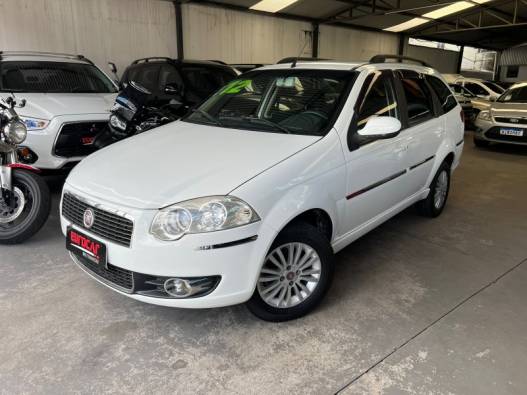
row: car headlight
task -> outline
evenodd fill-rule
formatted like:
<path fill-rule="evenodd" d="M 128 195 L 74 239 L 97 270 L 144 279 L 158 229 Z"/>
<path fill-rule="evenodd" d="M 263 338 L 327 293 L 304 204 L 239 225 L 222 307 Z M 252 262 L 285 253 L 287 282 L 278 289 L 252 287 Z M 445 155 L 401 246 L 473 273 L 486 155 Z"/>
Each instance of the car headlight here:
<path fill-rule="evenodd" d="M 486 111 L 481 111 L 478 116 L 478 119 L 486 121 L 491 121 L 491 118 L 490 111 L 484 110 Z"/>
<path fill-rule="evenodd" d="M 126 130 L 127 126 L 127 123 L 114 114 L 113 113 L 110 117 L 109 122 L 110 120 L 110 125 L 115 128 L 123 131 Z"/>
<path fill-rule="evenodd" d="M 177 240 L 186 234 L 213 232 L 237 227 L 249 224 L 260 220 L 260 218 L 252 208 L 242 200 L 232 196 L 210 196 L 185 201 L 168 207 L 159 211 L 153 221 L 150 231 L 156 238 L 166 241 Z"/>
<path fill-rule="evenodd" d="M 48 120 L 35 118 L 27 117 L 19 117 L 21 120 L 25 125 L 28 131 L 40 130 L 44 129 L 49 125 L 50 121 Z"/>
<path fill-rule="evenodd" d="M 18 120 L 12 120 L 6 124 L 3 131 L 5 136 L 9 143 L 17 145 L 25 141 L 27 135 L 27 131 L 26 127 L 24 123 Z"/>

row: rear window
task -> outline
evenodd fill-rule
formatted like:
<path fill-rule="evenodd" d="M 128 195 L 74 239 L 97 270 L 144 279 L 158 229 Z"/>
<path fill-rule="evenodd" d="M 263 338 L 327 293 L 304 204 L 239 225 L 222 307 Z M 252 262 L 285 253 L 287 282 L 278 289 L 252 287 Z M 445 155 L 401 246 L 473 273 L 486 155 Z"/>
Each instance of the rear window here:
<path fill-rule="evenodd" d="M 455 108 L 457 104 L 457 102 L 452 93 L 450 89 L 438 78 L 433 76 L 427 75 L 425 78 L 432 88 L 436 94 L 439 100 L 444 113 L 448 112 Z"/>
<path fill-rule="evenodd" d="M 0 64 L 0 90 L 12 92 L 49 93 L 113 93 L 117 91 L 113 83 L 96 67 L 90 64 L 80 63 L 54 62 L 36 61 L 7 61 Z"/>
<path fill-rule="evenodd" d="M 143 65 L 130 67 L 126 73 L 126 82 L 134 81 L 151 92 L 155 92 L 159 91 L 158 86 L 159 70 L 160 68 L 159 64 Z"/>
<path fill-rule="evenodd" d="M 181 69 L 182 74 L 188 85 L 187 90 L 193 91 L 196 94 L 203 98 L 206 98 L 232 80 L 237 76 L 233 73 L 227 73 L 223 68 L 192 66 L 183 66 Z"/>
<path fill-rule="evenodd" d="M 406 99 L 408 115 L 408 121 L 411 126 L 416 125 L 434 117 L 433 103 L 431 93 L 422 78 L 413 78 L 409 76 L 404 77 L 400 79 Z"/>

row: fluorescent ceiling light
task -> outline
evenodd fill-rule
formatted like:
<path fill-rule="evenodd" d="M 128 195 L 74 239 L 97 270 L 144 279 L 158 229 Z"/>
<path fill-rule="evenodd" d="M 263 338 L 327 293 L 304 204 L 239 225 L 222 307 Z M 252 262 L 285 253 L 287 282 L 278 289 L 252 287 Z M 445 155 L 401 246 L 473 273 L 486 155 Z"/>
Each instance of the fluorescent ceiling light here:
<path fill-rule="evenodd" d="M 421 18 L 414 18 L 407 21 L 397 25 L 387 28 L 383 30 L 394 32 L 399 32 L 410 29 L 412 28 L 428 22 L 429 20 Z"/>
<path fill-rule="evenodd" d="M 465 1 L 460 1 L 440 8 L 422 15 L 422 17 L 417 17 L 409 20 L 400 24 L 389 27 L 383 30 L 394 32 L 399 32 L 407 30 L 418 26 L 426 23 L 430 21 L 430 19 L 439 19 L 444 17 L 448 15 L 456 13 L 475 6 L 474 2 L 477 3 L 482 4 L 492 0 L 473 0 L 473 3 Z"/>
<path fill-rule="evenodd" d="M 275 13 L 281 10 L 298 1 L 299 0 L 262 0 L 249 8 L 255 10 L 268 12 Z"/>

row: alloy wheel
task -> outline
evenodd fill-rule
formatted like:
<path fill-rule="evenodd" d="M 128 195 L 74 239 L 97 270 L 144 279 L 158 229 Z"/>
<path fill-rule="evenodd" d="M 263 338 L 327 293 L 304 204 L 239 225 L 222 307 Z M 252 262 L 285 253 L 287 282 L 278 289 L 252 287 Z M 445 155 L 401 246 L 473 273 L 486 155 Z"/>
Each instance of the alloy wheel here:
<path fill-rule="evenodd" d="M 270 252 L 266 258 L 258 280 L 257 289 L 261 298 L 269 305 L 276 308 L 291 308 L 301 303 L 311 296 L 319 283 L 321 276 L 321 260 L 315 250 L 305 243 L 295 242 L 281 245 Z"/>
<path fill-rule="evenodd" d="M 436 209 L 440 209 L 445 203 L 448 190 L 448 174 L 446 170 L 442 170 L 440 174 L 438 175 L 435 188 L 434 201 L 434 205 Z"/>

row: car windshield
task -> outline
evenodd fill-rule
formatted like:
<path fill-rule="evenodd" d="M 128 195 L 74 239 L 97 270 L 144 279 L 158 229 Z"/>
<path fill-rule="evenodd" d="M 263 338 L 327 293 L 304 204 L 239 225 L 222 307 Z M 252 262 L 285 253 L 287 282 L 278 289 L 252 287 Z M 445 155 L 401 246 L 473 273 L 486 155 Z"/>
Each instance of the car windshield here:
<path fill-rule="evenodd" d="M 104 75 L 98 68 L 90 64 L 84 63 L 52 62 L 40 61 L 7 61 L 0 64 L 0 91 L 17 92 L 42 93 L 112 93 L 117 92 L 116 88 L 109 78 Z"/>
<path fill-rule="evenodd" d="M 527 101 L 527 85 L 523 85 L 518 87 L 507 90 L 503 95 L 499 97 L 498 102 L 526 103 Z"/>
<path fill-rule="evenodd" d="M 489 81 L 481 81 L 482 85 L 483 84 L 488 88 L 497 93 L 502 93 L 506 90 L 494 83 Z"/>
<path fill-rule="evenodd" d="M 325 135 L 334 121 L 351 80 L 355 74 L 348 71 L 283 69 L 275 70 L 249 72 L 242 77 L 231 82 L 217 92 L 199 108 L 183 119 L 188 122 L 210 124 L 227 128 L 243 129 L 270 132 L 320 136 Z"/>

